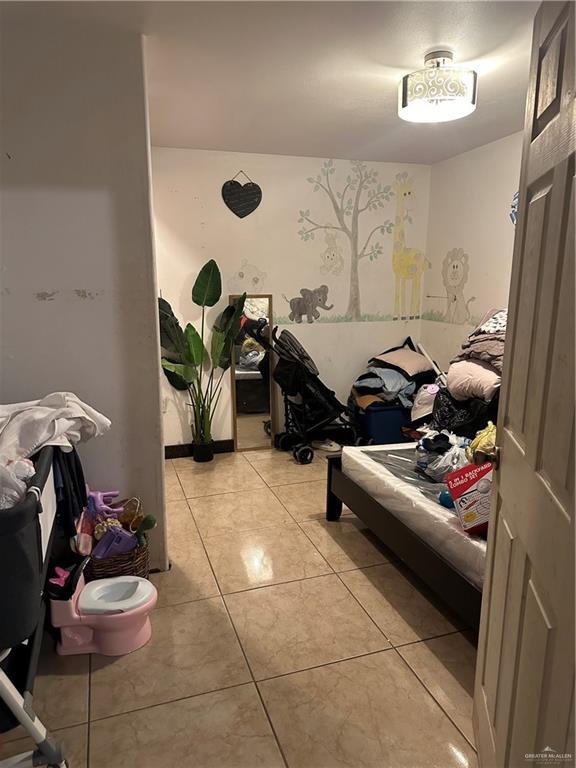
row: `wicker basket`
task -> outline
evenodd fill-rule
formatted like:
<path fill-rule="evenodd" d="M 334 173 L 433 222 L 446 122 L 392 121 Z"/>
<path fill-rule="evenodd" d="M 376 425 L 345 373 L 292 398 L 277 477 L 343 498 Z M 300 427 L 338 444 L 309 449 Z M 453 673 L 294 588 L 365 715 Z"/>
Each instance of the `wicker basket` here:
<path fill-rule="evenodd" d="M 104 559 L 97 559 L 91 558 L 86 567 L 84 574 L 87 582 L 98 579 L 127 575 L 132 575 L 141 577 L 147 579 L 149 577 L 150 565 L 148 541 L 144 545 L 138 546 L 129 552 Z"/>

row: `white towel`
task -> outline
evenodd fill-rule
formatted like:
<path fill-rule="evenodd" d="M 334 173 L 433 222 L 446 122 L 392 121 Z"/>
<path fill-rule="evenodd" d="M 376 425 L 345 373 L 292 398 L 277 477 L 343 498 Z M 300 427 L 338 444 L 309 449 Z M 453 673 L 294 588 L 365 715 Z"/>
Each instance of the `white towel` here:
<path fill-rule="evenodd" d="M 58 445 L 68 447 L 102 434 L 110 428 L 111 422 L 103 415 L 80 400 L 75 394 L 67 392 L 56 392 L 39 400 L 0 406 L 0 453 L 11 459 L 30 457 L 45 445 Z"/>

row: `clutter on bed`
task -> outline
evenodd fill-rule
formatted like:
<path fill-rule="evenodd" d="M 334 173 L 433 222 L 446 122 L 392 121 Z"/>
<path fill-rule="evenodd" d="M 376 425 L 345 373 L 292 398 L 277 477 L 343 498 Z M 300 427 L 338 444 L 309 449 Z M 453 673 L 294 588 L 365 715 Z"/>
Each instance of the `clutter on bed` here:
<path fill-rule="evenodd" d="M 349 404 L 355 421 L 364 440 L 378 444 L 396 443 L 404 440 L 402 428 L 408 426 L 412 420 L 411 411 L 421 389 L 426 386 L 434 386 L 437 376 L 437 372 L 427 356 L 418 351 L 412 339 L 408 337 L 402 345 L 387 350 L 370 359 L 367 368 L 354 382 L 349 400 Z M 429 401 L 433 400 L 434 390 L 425 392 Z"/>
<path fill-rule="evenodd" d="M 443 483 L 446 475 L 468 464 L 466 449 L 470 441 L 466 438 L 459 437 L 452 433 L 445 431 L 441 432 L 429 431 L 418 443 L 416 447 L 416 467 L 422 472 L 436 482 Z"/>
<path fill-rule="evenodd" d="M 435 482 L 416 469 L 414 444 L 344 448 L 341 456 L 328 456 L 327 520 L 337 520 L 342 511 L 342 504 L 346 504 L 402 562 L 424 580 L 432 590 L 462 616 L 469 626 L 478 626 L 480 614 L 481 593 L 486 557 L 486 541 L 463 530 L 453 505 L 441 503 L 440 497 L 450 496 L 446 484 Z"/>

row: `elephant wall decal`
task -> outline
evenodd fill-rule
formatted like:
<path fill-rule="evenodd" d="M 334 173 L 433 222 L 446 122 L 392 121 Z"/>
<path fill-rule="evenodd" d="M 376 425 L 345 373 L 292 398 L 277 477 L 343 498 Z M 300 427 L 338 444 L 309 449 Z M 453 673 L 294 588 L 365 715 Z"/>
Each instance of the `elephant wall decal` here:
<path fill-rule="evenodd" d="M 308 323 L 312 323 L 320 317 L 318 307 L 327 310 L 331 310 L 334 305 L 327 305 L 328 289 L 327 285 L 322 285 L 318 288 L 314 289 L 301 288 L 300 296 L 289 299 L 283 294 L 283 298 L 290 304 L 290 310 L 289 319 L 297 323 L 301 323 L 303 316 L 306 316 Z"/>

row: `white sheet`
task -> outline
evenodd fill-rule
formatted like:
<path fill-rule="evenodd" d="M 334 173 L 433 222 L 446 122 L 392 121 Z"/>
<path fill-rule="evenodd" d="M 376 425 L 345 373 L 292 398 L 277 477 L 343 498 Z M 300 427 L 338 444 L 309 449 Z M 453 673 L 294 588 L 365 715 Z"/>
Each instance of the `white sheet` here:
<path fill-rule="evenodd" d="M 48 395 L 40 400 L 4 405 L 0 405 L 0 453 L 12 459 L 32 457 L 43 445 L 58 445 L 68 447 L 102 434 L 110 428 L 110 420 L 82 401 L 74 393 L 59 392 Z"/>
<path fill-rule="evenodd" d="M 392 446 L 344 447 L 342 455 L 342 466 L 344 474 L 352 479 L 390 512 L 403 522 L 421 538 L 453 565 L 457 570 L 476 585 L 482 588 L 486 555 L 486 542 L 481 539 L 467 535 L 460 527 L 457 518 L 443 507 L 428 499 L 416 488 L 394 476 L 391 472 L 368 456 L 363 452 L 380 450 L 384 447 L 388 449 L 414 451 L 415 444 L 401 444 Z"/>

